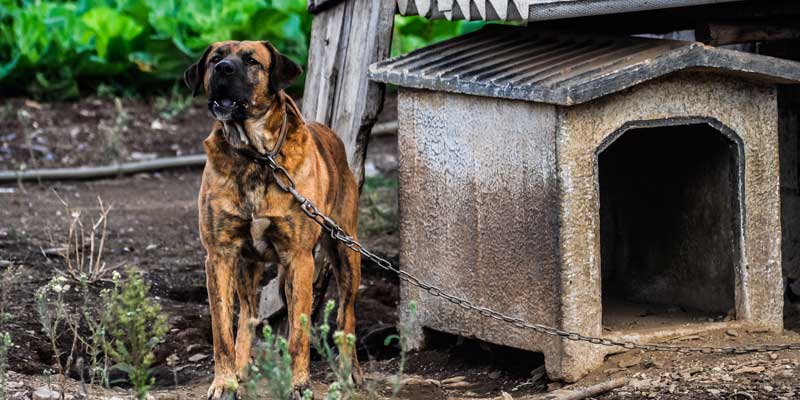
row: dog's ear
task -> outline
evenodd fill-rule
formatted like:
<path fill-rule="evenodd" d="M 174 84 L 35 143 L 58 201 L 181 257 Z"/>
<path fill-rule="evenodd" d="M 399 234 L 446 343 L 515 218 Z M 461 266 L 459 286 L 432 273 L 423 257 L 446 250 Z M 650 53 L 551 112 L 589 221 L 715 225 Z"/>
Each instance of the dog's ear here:
<path fill-rule="evenodd" d="M 271 59 L 271 63 L 269 69 L 269 83 L 270 89 L 274 94 L 286 88 L 302 73 L 302 69 L 290 59 L 276 50 L 268 41 L 262 41 L 262 44 L 267 48 L 270 53 Z"/>
<path fill-rule="evenodd" d="M 196 96 L 200 90 L 200 89 L 203 84 L 206 66 L 206 59 L 213 46 L 214 45 L 209 45 L 201 57 L 198 61 L 187 68 L 184 73 L 184 80 L 187 86 L 192 89 L 192 96 Z"/>

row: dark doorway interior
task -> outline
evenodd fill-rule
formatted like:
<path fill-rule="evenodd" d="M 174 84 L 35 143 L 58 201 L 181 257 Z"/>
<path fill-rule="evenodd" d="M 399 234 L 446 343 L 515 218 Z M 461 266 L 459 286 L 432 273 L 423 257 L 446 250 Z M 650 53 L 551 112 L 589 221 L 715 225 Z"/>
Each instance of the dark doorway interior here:
<path fill-rule="evenodd" d="M 735 301 L 735 273 L 740 263 L 740 219 L 738 147 L 734 141 L 707 124 L 686 125 L 630 129 L 598 155 L 601 226 L 601 259 L 604 327 L 615 329 L 632 329 L 656 324 L 675 323 L 727 316 L 732 318 Z M 639 319 L 638 326 L 631 326 L 629 319 Z"/>

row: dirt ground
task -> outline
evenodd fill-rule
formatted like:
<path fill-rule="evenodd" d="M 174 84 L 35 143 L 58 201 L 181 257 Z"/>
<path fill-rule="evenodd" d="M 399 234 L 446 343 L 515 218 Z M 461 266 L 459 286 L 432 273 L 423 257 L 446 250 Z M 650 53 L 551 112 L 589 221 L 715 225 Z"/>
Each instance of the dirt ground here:
<path fill-rule="evenodd" d="M 204 255 L 198 239 L 196 199 L 200 176 L 199 169 L 184 169 L 94 181 L 52 182 L 0 185 L 0 269 L 18 266 L 23 272 L 10 291 L 7 311 L 14 317 L 1 329 L 10 331 L 15 345 L 9 355 L 9 377 L 6 388 L 12 399 L 29 399 L 33 390 L 48 383 L 42 372 L 52 366 L 53 354 L 36 317 L 33 293 L 53 276 L 56 268 L 62 268 L 63 260 L 46 250 L 59 246 L 67 228 L 61 198 L 90 214 L 97 213 L 97 196 L 114 207 L 109 216 L 106 262 L 115 267 L 134 265 L 143 271 L 155 297 L 168 315 L 169 332 L 157 348 L 153 373 L 156 378 L 154 398 L 203 398 L 212 376 L 211 337 L 203 263 Z M 172 116 L 154 103 L 92 99 L 66 104 L 41 104 L 13 98 L 0 104 L 0 169 L 93 165 L 161 156 L 199 153 L 209 124 L 203 103 L 195 103 Z M 629 352 L 608 357 L 604 366 L 567 390 L 621 377 L 628 378 L 627 385 L 599 396 L 608 399 L 625 398 L 800 398 L 800 350 L 788 352 L 725 356 Z M 460 399 L 535 398 L 564 393 L 561 384 L 547 380 L 540 355 L 443 334 L 433 334 L 429 349 L 410 354 L 404 375 L 405 383 L 400 399 Z M 365 375 L 382 397 L 390 397 L 389 379 L 397 372 L 399 360 L 397 347 L 383 345 L 384 337 L 397 333 L 398 279 L 366 262 L 357 308 L 358 349 Z M 365 187 L 361 208 L 361 236 L 367 246 L 396 262 L 398 258 L 396 186 L 396 137 L 380 136 L 370 146 L 368 169 L 376 174 Z M 707 333 L 674 339 L 678 343 L 696 345 L 734 345 L 800 342 L 800 305 L 787 298 L 785 333 L 736 331 Z M 320 397 L 330 379 L 323 361 L 315 360 L 312 366 L 315 393 Z M 93 398 L 125 397 L 130 393 L 124 385 L 110 389 L 93 388 Z M 78 394 L 77 374 L 73 370 L 65 392 Z M 169 356 L 178 357 L 175 366 L 166 365 Z"/>

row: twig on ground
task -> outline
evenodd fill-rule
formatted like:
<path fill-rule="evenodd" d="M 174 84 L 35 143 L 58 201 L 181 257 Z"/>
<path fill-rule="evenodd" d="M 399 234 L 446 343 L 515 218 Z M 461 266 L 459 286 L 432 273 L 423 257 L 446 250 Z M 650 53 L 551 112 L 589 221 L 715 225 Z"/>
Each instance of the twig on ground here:
<path fill-rule="evenodd" d="M 551 393 L 544 397 L 547 400 L 579 400 L 589 398 L 626 385 L 628 380 L 625 378 L 617 378 L 608 381 L 586 387 L 572 390 L 566 389 Z"/>
<path fill-rule="evenodd" d="M 78 282 L 85 282 L 92 284 L 103 279 L 110 270 L 102 259 L 107 231 L 107 225 L 108 215 L 113 207 L 105 205 L 100 197 L 97 198 L 99 206 L 99 215 L 88 231 L 88 236 L 82 221 L 82 214 L 80 210 L 73 210 L 62 197 L 55 193 L 55 195 L 64 207 L 69 226 L 66 244 L 63 248 L 63 257 L 65 261 L 65 270 L 58 272 Z"/>

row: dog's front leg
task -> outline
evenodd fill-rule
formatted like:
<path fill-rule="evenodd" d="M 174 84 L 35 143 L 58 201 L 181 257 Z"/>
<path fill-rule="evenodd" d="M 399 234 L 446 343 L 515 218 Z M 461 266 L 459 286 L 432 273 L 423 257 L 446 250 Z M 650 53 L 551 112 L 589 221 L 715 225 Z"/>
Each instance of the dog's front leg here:
<path fill-rule="evenodd" d="M 263 271 L 263 264 L 260 262 L 240 262 L 236 268 L 236 289 L 239 301 L 239 321 L 237 327 L 237 334 L 235 348 L 236 355 L 235 364 L 236 372 L 240 381 L 244 381 L 246 378 L 251 356 L 251 351 L 253 339 L 253 332 L 254 326 L 250 323 L 258 323 L 255 319 L 257 315 L 257 293 Z"/>
<path fill-rule="evenodd" d="M 297 253 L 291 260 L 289 265 L 285 291 L 287 296 L 288 310 L 290 319 L 289 344 L 289 351 L 292 357 L 292 383 L 296 390 L 301 391 L 309 385 L 309 330 L 311 322 L 311 313 L 313 292 L 312 291 L 314 271 L 314 258 L 311 251 Z M 305 328 L 301 321 L 304 315 L 307 322 Z"/>
<path fill-rule="evenodd" d="M 218 249 L 209 253 L 206 262 L 207 285 L 211 317 L 214 352 L 214 379 L 208 391 L 208 398 L 214 400 L 234 397 L 237 387 L 237 377 L 235 371 L 235 361 L 233 329 L 232 325 L 233 315 L 234 289 L 235 279 L 234 274 L 238 253 Z"/>

